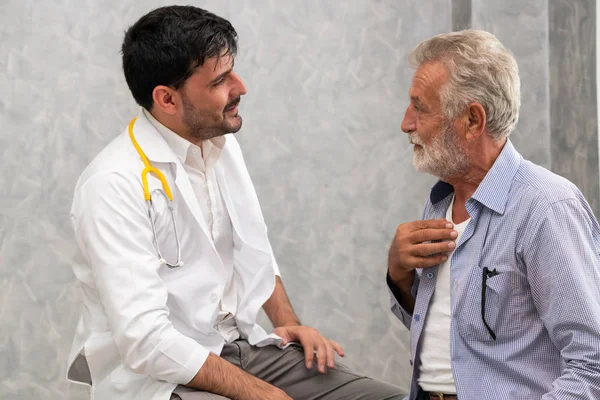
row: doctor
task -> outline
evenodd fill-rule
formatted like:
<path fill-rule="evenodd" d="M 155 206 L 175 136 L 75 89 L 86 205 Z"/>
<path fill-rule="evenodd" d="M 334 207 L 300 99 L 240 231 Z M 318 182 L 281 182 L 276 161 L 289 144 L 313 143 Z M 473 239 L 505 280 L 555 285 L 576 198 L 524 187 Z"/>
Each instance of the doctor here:
<path fill-rule="evenodd" d="M 140 19 L 127 31 L 122 47 L 124 76 L 141 112 L 126 129 L 95 158 L 80 177 L 75 190 L 71 218 L 83 262 L 73 267 L 83 291 L 82 314 L 69 360 L 69 379 L 91 385 L 92 398 L 104 400 L 147 399 L 163 400 L 176 399 L 389 399 L 402 398 L 398 388 L 354 373 L 335 362 L 334 353 L 344 356 L 341 345 L 322 336 L 317 330 L 302 325 L 289 303 L 269 241 L 260 206 L 236 139 L 230 134 L 239 131 L 243 123 L 237 107 L 247 88 L 233 70 L 237 44 L 236 32 L 227 20 L 192 6 L 174 6 L 156 9 Z M 255 322 L 261 306 L 276 329 L 269 335 Z"/>

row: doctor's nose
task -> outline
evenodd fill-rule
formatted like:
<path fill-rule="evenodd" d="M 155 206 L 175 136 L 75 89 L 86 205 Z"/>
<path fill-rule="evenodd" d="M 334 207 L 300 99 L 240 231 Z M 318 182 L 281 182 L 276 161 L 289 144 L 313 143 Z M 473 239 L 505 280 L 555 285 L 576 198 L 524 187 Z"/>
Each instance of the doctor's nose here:
<path fill-rule="evenodd" d="M 234 89 L 232 91 L 232 96 L 230 97 L 236 97 L 245 95 L 247 93 L 247 89 L 241 77 L 235 73 L 233 71 L 232 73 L 232 77 L 235 81 Z"/>

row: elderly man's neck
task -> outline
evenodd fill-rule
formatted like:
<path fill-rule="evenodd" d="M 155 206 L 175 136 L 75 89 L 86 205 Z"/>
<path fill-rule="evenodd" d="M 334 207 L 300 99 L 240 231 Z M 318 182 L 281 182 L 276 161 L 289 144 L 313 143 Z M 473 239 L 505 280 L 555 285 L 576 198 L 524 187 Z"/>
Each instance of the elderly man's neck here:
<path fill-rule="evenodd" d="M 455 223 L 459 223 L 469 218 L 465 206 L 466 201 L 472 197 L 478 187 L 494 164 L 506 143 L 506 138 L 500 141 L 496 141 L 489 139 L 485 139 L 469 150 L 469 157 L 471 161 L 471 165 L 465 173 L 451 177 L 443 178 L 443 180 L 452 185 L 455 193 L 455 198 L 453 212 L 453 218 Z"/>

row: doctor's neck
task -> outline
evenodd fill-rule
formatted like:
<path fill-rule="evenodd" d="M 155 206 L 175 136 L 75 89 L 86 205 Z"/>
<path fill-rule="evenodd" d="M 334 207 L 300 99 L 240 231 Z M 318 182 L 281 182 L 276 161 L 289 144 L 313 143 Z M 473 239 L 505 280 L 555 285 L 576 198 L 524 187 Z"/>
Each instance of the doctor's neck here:
<path fill-rule="evenodd" d="M 198 127 L 192 128 L 186 122 L 176 115 L 167 113 L 157 107 L 153 107 L 150 111 L 147 110 L 156 121 L 177 135 L 201 148 L 203 141 L 210 139 L 216 136 L 220 136 L 221 134 L 213 132 L 209 129 L 199 129 Z"/>

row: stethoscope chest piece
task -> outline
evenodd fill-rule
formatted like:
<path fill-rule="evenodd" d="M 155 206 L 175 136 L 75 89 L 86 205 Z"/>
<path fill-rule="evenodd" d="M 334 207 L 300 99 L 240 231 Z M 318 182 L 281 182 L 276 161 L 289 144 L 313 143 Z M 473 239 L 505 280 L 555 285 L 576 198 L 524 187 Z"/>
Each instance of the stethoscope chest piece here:
<path fill-rule="evenodd" d="M 172 192 L 164 175 L 161 171 L 156 168 L 151 166 L 150 162 L 138 143 L 133 133 L 133 128 L 136 118 L 130 122 L 128 130 L 130 138 L 136 150 L 140 156 L 145 166 L 141 174 L 144 196 L 148 209 L 148 213 L 153 235 L 153 241 L 160 264 L 165 265 L 170 269 L 179 268 L 184 266 L 181 256 L 180 244 L 175 217 Z M 152 200 L 152 194 L 159 193 L 167 201 L 167 207 L 169 211 L 175 237 L 177 260 L 175 263 L 169 263 L 162 255 L 158 241 L 155 223 L 156 214 Z M 150 194 L 148 182 L 148 174 L 152 174 L 161 181 L 162 189 L 155 189 Z"/>

